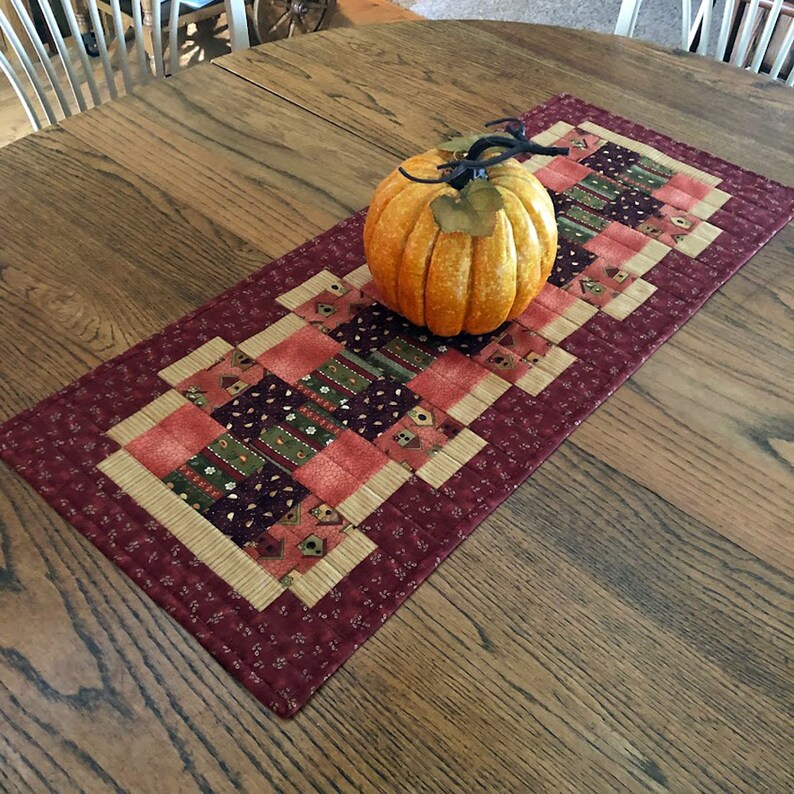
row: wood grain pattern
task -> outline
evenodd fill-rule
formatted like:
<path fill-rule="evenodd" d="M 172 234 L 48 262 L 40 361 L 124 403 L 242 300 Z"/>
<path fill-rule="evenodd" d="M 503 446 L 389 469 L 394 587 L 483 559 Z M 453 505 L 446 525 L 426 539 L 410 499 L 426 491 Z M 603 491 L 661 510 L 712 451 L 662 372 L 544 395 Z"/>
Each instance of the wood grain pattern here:
<path fill-rule="evenodd" d="M 0 469 L 0 785 L 2 791 L 233 791 L 441 792 L 786 791 L 794 787 L 790 714 L 793 705 L 791 426 L 792 234 L 788 228 L 760 253 L 476 532 L 293 721 L 279 721 L 252 699 L 184 632 L 6 468 Z M 361 206 L 397 156 L 426 147 L 440 135 L 568 91 L 771 176 L 792 181 L 791 137 L 783 135 L 793 105 L 788 96 L 730 69 L 608 37 L 504 24 L 427 23 L 328 33 L 235 56 L 188 72 L 0 151 L 0 332 L 4 348 L 0 415 L 9 417 Z M 703 103 L 704 85 L 714 85 L 714 107 Z"/>
<path fill-rule="evenodd" d="M 10 367 L 0 402 L 2 417 L 8 417 L 162 327 L 247 275 L 365 205 L 373 182 L 389 167 L 390 158 L 349 133 L 315 117 L 293 118 L 291 106 L 207 64 L 169 81 L 150 86 L 155 90 L 106 105 L 4 149 L 0 164 L 0 179 L 7 188 L 0 197 L 0 222 L 4 275 L 0 287 L 10 342 L 20 363 Z M 21 361 L 41 355 L 38 381 Z M 323 140 L 328 145 L 306 158 L 304 141 Z M 63 338 L 64 350 L 52 350 L 51 338 Z M 339 159 L 339 150 L 348 151 L 351 163 Z"/>
<path fill-rule="evenodd" d="M 641 41 L 557 28 L 478 22 L 445 22 L 443 37 L 436 22 L 416 22 L 323 33 L 312 39 L 248 50 L 217 60 L 216 64 L 374 141 L 403 157 L 429 147 L 451 132 L 468 132 L 500 114 L 520 112 L 564 90 L 669 135 L 786 182 L 794 181 L 794 141 L 788 132 L 793 101 L 787 88 L 759 75 L 727 70 L 723 65 L 696 55 L 676 54 Z M 346 69 L 333 68 L 333 51 L 338 45 L 346 49 Z M 726 120 L 739 114 L 749 122 L 739 136 Z M 448 61 L 450 48 L 466 55 Z M 693 101 L 708 91 L 709 103 Z M 376 74 L 368 68 L 374 61 L 379 65 Z M 665 78 L 660 82 L 656 69 L 662 69 Z M 485 68 L 491 79 L 482 79 Z"/>

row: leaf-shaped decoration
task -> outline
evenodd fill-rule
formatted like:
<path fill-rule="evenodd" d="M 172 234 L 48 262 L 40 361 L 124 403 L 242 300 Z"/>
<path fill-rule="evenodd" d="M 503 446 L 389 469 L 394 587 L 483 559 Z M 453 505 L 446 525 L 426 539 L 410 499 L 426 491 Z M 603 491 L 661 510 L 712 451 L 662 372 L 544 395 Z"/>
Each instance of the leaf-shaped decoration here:
<path fill-rule="evenodd" d="M 467 153 L 474 143 L 479 140 L 483 135 L 473 133 L 465 136 L 454 137 L 444 143 L 440 144 L 436 148 L 442 151 L 457 153 Z"/>
<path fill-rule="evenodd" d="M 494 231 L 497 213 L 504 207 L 502 198 L 497 188 L 485 179 L 477 179 L 470 182 L 462 189 L 457 197 L 446 195 L 440 196 L 433 200 L 431 207 L 436 222 L 443 232 L 462 232 L 474 236 L 491 236 Z"/>

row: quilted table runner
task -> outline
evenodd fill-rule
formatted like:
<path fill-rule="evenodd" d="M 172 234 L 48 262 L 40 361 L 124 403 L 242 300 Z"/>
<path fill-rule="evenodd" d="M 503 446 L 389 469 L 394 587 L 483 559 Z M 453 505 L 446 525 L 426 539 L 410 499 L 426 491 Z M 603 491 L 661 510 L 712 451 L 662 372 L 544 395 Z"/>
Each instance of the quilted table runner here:
<path fill-rule="evenodd" d="M 524 115 L 528 134 L 541 144 L 570 147 L 570 156 L 532 157 L 525 163 L 550 191 L 558 211 L 560 248 L 550 282 L 522 316 L 488 335 L 438 339 L 380 306 L 361 253 L 362 212 L 271 264 L 212 301 L 0 427 L 0 453 L 45 499 L 202 643 L 234 677 L 279 715 L 293 715 L 313 693 L 483 519 L 518 487 L 586 416 L 603 401 L 794 214 L 794 191 L 564 94 Z"/>

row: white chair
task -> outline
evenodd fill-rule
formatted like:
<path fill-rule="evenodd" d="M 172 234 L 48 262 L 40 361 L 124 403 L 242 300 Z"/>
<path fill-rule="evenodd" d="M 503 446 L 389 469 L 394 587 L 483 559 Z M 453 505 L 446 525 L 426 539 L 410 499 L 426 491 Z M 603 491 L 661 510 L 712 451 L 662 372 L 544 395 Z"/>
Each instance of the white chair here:
<path fill-rule="evenodd" d="M 791 64 L 794 41 L 794 2 L 783 0 L 726 0 L 720 23 L 715 46 L 711 48 L 713 15 L 717 0 L 702 0 L 692 18 L 692 0 L 682 0 L 681 31 L 681 48 L 724 61 L 757 73 L 763 71 L 773 78 L 783 80 L 788 87 L 794 85 L 794 69 Z M 642 0 L 622 0 L 615 31 L 616 35 L 633 36 Z"/>
<path fill-rule="evenodd" d="M 122 80 L 118 82 L 109 50 L 109 42 L 102 25 L 97 0 L 85 0 L 91 28 L 95 36 L 103 79 L 93 67 L 84 43 L 85 21 L 79 18 L 70 0 L 37 0 L 57 56 L 49 54 L 24 0 L 11 0 L 0 5 L 0 38 L 6 41 L 7 53 L 0 49 L 0 71 L 5 73 L 35 130 L 124 93 L 132 93 L 138 85 L 177 71 L 180 0 L 170 2 L 168 24 L 163 24 L 160 1 L 152 4 L 153 20 L 151 26 L 154 55 L 146 53 L 143 19 L 140 0 L 133 0 L 131 10 L 137 68 L 133 69 L 125 44 L 126 29 L 119 0 L 104 0 L 103 5 L 110 6 L 113 33 L 117 44 L 114 50 Z M 232 51 L 249 47 L 245 0 L 225 0 Z M 58 12 L 61 8 L 70 34 L 65 38 L 58 23 Z M 163 34 L 165 28 L 168 38 L 169 64 L 163 54 Z M 2 5 L 7 5 L 8 14 L 3 11 Z"/>

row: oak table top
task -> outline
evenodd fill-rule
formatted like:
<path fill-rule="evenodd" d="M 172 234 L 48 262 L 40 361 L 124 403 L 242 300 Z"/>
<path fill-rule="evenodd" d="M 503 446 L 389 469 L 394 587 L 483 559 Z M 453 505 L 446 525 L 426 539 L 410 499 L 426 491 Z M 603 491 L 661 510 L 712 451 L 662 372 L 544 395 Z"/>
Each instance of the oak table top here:
<path fill-rule="evenodd" d="M 792 788 L 794 645 L 790 618 L 794 559 L 792 362 L 794 227 L 788 226 L 612 397 L 489 519 L 290 722 L 275 717 L 232 680 L 204 650 L 5 466 L 0 471 L 0 791 L 211 791 L 783 791 Z M 565 91 L 780 181 L 794 183 L 793 92 L 762 78 L 693 56 L 598 34 L 504 23 L 413 22 L 327 32 L 235 53 L 35 134 L 0 151 L 0 332 L 3 347 L 0 419 L 7 418 L 192 309 L 249 273 L 365 205 L 374 186 L 398 159 L 490 118 L 513 114 Z"/>

